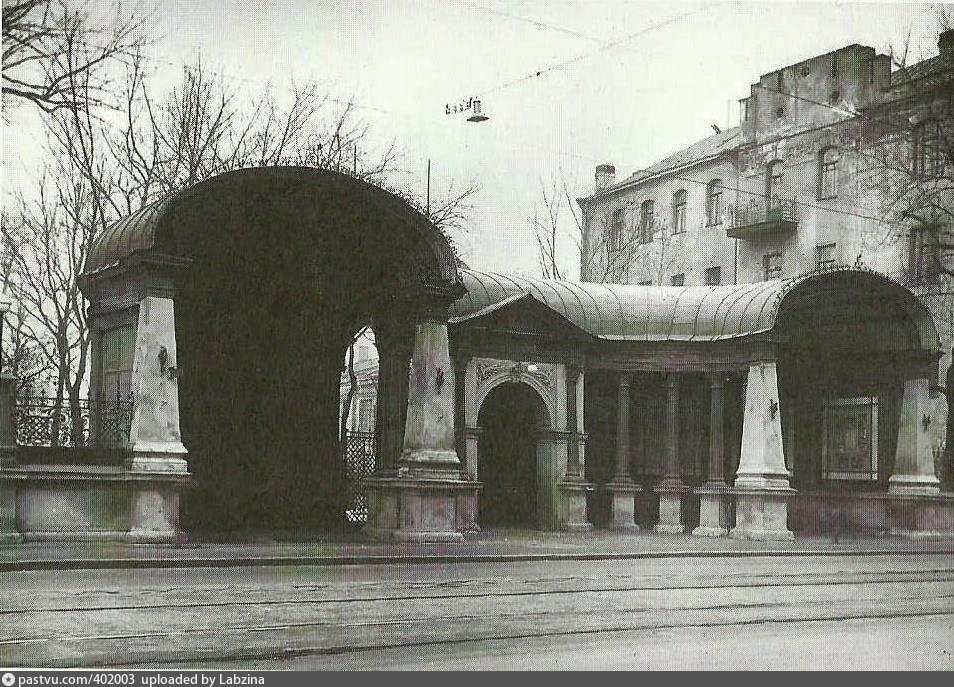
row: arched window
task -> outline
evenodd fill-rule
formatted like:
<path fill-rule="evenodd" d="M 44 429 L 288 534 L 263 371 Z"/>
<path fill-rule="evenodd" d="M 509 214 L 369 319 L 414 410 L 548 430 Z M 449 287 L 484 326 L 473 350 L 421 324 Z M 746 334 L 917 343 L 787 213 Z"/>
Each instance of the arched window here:
<path fill-rule="evenodd" d="M 838 194 L 838 163 L 839 159 L 838 152 L 835 148 L 826 148 L 819 153 L 818 164 L 818 199 L 835 198 Z"/>
<path fill-rule="evenodd" d="M 723 186 L 721 178 L 710 181 L 707 187 L 706 208 L 707 226 L 712 226 L 722 224 L 723 204 Z"/>
<path fill-rule="evenodd" d="M 766 191 L 767 205 L 768 209 L 776 207 L 780 204 L 783 179 L 783 166 L 781 161 L 776 160 L 768 164 L 766 168 Z"/>
<path fill-rule="evenodd" d="M 687 192 L 684 190 L 677 190 L 673 197 L 673 215 L 672 234 L 684 233 L 686 226 Z"/>
<path fill-rule="evenodd" d="M 607 250 L 617 252 L 622 249 L 623 241 L 625 212 L 622 207 L 613 211 L 607 241 Z"/>
<path fill-rule="evenodd" d="M 645 200 L 641 206 L 639 239 L 640 243 L 647 243 L 652 241 L 654 225 L 654 202 L 651 200 Z"/>
<path fill-rule="evenodd" d="M 915 175 L 919 177 L 933 177 L 939 175 L 941 165 L 939 125 L 937 120 L 931 119 L 918 124 L 915 128 L 913 134 L 912 169 Z"/>

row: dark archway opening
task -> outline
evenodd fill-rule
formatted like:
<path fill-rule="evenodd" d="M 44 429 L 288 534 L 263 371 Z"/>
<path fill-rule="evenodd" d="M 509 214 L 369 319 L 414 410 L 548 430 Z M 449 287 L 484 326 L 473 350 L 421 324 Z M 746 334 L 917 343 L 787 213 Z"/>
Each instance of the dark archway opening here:
<path fill-rule="evenodd" d="M 480 522 L 483 527 L 536 527 L 538 483 L 538 431 L 547 426 L 546 409 L 538 394 L 529 386 L 519 383 L 504 383 L 491 391 L 483 402 L 477 423 L 481 430 L 478 458 L 478 476 L 484 486 L 480 498 Z"/>
<path fill-rule="evenodd" d="M 193 189 L 174 205 L 165 221 L 169 230 L 156 239 L 161 252 L 187 256 L 192 263 L 177 273 L 175 288 L 181 431 L 196 485 L 183 497 L 182 525 L 193 532 L 256 529 L 313 529 L 343 526 L 348 505 L 347 474 L 339 446 L 341 365 L 354 330 L 373 321 L 392 319 L 413 321 L 411 310 L 423 279 L 440 270 L 416 223 L 425 221 L 397 198 L 349 178 L 313 170 L 220 176 L 206 194 Z"/>

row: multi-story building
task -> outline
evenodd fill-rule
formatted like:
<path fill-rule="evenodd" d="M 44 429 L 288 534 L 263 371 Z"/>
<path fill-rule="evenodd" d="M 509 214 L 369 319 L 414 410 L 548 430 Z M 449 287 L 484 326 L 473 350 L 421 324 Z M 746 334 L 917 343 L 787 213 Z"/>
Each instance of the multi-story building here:
<path fill-rule="evenodd" d="M 912 288 L 932 311 L 943 343 L 938 385 L 931 392 L 936 419 L 947 413 L 942 380 L 951 364 L 954 329 L 954 233 L 954 163 L 948 138 L 954 117 L 954 30 L 940 34 L 938 55 L 906 67 L 892 66 L 892 59 L 870 47 L 854 44 L 762 75 L 740 102 L 740 126 L 717 132 L 666 158 L 617 181 L 613 164 L 597 166 L 594 194 L 579 200 L 584 215 L 582 277 L 583 281 L 672 286 L 744 284 L 851 266 L 872 269 Z M 945 433 L 943 421 L 933 423 L 933 440 L 940 460 Z"/>

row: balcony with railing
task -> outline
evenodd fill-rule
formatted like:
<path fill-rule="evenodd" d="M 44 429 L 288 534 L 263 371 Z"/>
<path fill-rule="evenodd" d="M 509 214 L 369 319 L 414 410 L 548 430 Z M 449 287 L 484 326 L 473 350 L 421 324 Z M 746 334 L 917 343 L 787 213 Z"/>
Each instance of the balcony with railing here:
<path fill-rule="evenodd" d="M 731 221 L 727 233 L 728 237 L 755 240 L 764 237 L 794 233 L 798 224 L 798 206 L 795 199 L 769 198 L 754 197 L 734 207 L 730 217 Z"/>

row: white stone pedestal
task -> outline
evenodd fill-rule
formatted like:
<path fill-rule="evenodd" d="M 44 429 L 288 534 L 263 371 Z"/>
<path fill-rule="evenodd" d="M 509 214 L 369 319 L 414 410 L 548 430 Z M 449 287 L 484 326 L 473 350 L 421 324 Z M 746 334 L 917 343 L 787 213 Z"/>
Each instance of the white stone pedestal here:
<path fill-rule="evenodd" d="M 385 541 L 389 540 L 413 543 L 458 543 L 464 541 L 464 531 L 474 531 L 473 511 L 481 485 L 477 482 L 459 479 L 411 478 L 396 475 L 389 477 L 371 477 L 365 480 L 369 501 L 369 516 L 365 532 L 372 538 Z"/>
<path fill-rule="evenodd" d="M 776 489 L 759 489 L 737 488 L 730 491 L 735 495 L 736 507 L 735 527 L 730 532 L 731 538 L 764 541 L 785 541 L 794 540 L 794 533 L 789 530 L 787 524 L 788 502 L 796 493 L 793 489 L 780 488 Z"/>
<path fill-rule="evenodd" d="M 610 497 L 610 519 L 607 527 L 611 530 L 626 532 L 637 532 L 641 529 L 635 522 L 635 495 L 641 491 L 640 487 L 630 480 L 625 481 L 615 481 L 604 484 L 602 488 Z"/>
<path fill-rule="evenodd" d="M 560 528 L 565 531 L 576 532 L 585 532 L 592 531 L 595 527 L 588 521 L 587 506 L 587 494 L 592 492 L 595 488 L 592 484 L 581 479 L 565 479 L 559 483 L 558 487 L 562 496 L 562 504 Z"/>
<path fill-rule="evenodd" d="M 731 524 L 729 516 L 729 492 L 726 484 L 715 484 L 701 487 L 695 490 L 695 494 L 699 496 L 700 502 L 700 524 L 691 533 L 696 536 L 718 537 L 727 536 Z"/>
<path fill-rule="evenodd" d="M 130 528 L 123 541 L 140 544 L 181 544 L 187 540 L 180 526 L 179 517 L 179 493 L 188 482 L 189 477 L 186 473 L 177 478 L 173 477 L 167 479 L 157 478 L 153 475 L 144 474 L 132 476 L 131 484 L 132 490 L 130 506 Z"/>
<path fill-rule="evenodd" d="M 680 534 L 685 532 L 686 527 L 682 519 L 682 497 L 689 491 L 689 487 L 683 484 L 668 484 L 664 482 L 656 486 L 654 490 L 658 495 L 659 501 L 659 520 L 654 529 L 655 533 L 668 534 Z"/>

